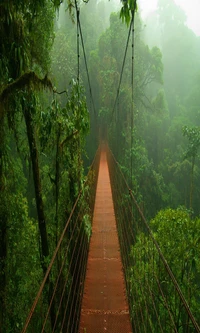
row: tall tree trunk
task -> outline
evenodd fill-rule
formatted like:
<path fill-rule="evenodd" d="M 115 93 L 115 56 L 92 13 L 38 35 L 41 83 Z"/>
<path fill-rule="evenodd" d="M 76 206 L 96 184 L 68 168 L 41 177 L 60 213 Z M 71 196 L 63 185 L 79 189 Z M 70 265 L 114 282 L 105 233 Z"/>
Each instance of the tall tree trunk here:
<path fill-rule="evenodd" d="M 190 191 L 190 209 L 192 209 L 193 204 L 193 200 L 194 184 L 194 170 L 195 160 L 195 156 L 193 156 L 192 159 L 192 163 L 191 176 Z"/>
<path fill-rule="evenodd" d="M 0 215 L 0 333 L 3 333 L 5 328 L 4 322 L 6 311 L 6 305 L 5 301 L 6 297 L 6 268 L 7 248 L 7 212 L 5 211 L 6 207 L 5 209 L 1 210 Z M 4 199 L 1 192 L 0 199 L 0 205 L 1 207 L 4 203 Z"/>
<path fill-rule="evenodd" d="M 58 239 L 58 214 L 59 196 L 59 188 L 60 170 L 60 141 L 61 129 L 61 125 L 59 124 L 57 133 L 56 150 L 56 162 L 55 179 L 55 191 L 56 211 L 55 215 L 56 227 L 56 245 L 57 247 Z"/>
<path fill-rule="evenodd" d="M 24 112 L 24 116 L 25 120 L 28 139 L 29 144 L 30 156 L 31 156 L 33 176 L 35 192 L 36 205 L 37 209 L 38 221 L 39 228 L 41 240 L 42 256 L 42 267 L 45 274 L 46 270 L 46 265 L 43 259 L 49 255 L 48 239 L 47 238 L 46 224 L 44 212 L 44 208 L 42 196 L 41 186 L 40 173 L 38 157 L 38 153 L 37 146 L 34 133 L 34 129 L 31 112 L 28 107 L 25 107 Z"/>
<path fill-rule="evenodd" d="M 6 308 L 5 300 L 6 292 L 6 268 L 7 248 L 7 222 L 8 216 L 6 200 L 5 191 L 3 164 L 4 146 L 4 123 L 3 119 L 1 119 L 0 124 L 0 333 L 3 333 L 5 328 L 5 324 L 4 324 Z"/>
<path fill-rule="evenodd" d="M 37 207 L 38 222 L 40 233 L 41 241 L 42 255 L 42 259 L 41 263 L 44 274 L 46 273 L 47 267 L 44 259 L 49 255 L 48 239 L 47 236 L 46 225 L 42 195 L 39 164 L 37 146 L 34 133 L 34 128 L 31 111 L 28 107 L 24 107 L 24 116 L 25 120 L 30 152 L 32 164 L 33 177 L 35 190 L 36 207 Z M 48 299 L 48 303 L 50 304 L 53 291 L 53 284 L 48 277 L 47 281 Z M 55 300 L 53 300 L 51 307 L 50 313 L 51 323 L 51 327 L 55 326 L 54 325 L 55 319 Z"/>

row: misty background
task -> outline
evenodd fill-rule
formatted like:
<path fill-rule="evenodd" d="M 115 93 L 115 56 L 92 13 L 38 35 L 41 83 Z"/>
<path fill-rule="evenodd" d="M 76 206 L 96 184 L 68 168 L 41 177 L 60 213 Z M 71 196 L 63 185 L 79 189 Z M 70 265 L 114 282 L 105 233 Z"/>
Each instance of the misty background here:
<path fill-rule="evenodd" d="M 199 186 L 200 178 L 198 160 L 198 147 L 194 157 L 195 161 L 193 166 L 189 130 L 200 125 L 199 121 L 200 47 L 200 39 L 187 23 L 187 13 L 174 1 L 161 0 L 157 2 L 149 2 L 144 16 L 145 1 L 139 2 L 139 9 L 136 15 L 134 43 L 134 119 L 132 157 L 134 168 L 133 188 L 138 197 L 146 208 L 146 213 L 152 216 L 160 209 L 167 206 L 174 207 L 184 205 L 189 209 L 194 209 L 195 214 L 199 214 Z M 128 177 L 130 177 L 130 135 L 131 71 L 131 44 L 128 52 L 120 90 L 118 109 L 115 113 L 117 120 L 115 124 L 110 122 L 109 116 L 112 112 L 116 95 L 117 83 L 119 79 L 128 31 L 126 25 L 121 23 L 119 17 L 119 3 L 112 1 L 89 1 L 89 4 L 82 4 L 80 10 L 80 16 L 92 88 L 92 92 L 100 124 L 107 124 L 106 129 L 112 145 Z M 76 77 L 77 66 L 76 43 L 76 30 L 63 4 L 60 9 L 52 58 L 53 65 L 52 70 L 61 91 L 68 83 L 72 75 Z M 81 71 L 81 79 L 86 90 L 88 105 L 91 104 L 83 54 L 80 57 Z M 93 141 L 90 134 L 88 138 L 88 149 L 94 151 L 91 147 Z M 94 122 L 93 111 L 91 111 L 91 133 L 94 128 Z"/>
<path fill-rule="evenodd" d="M 69 1 L 47 0 L 33 1 L 14 0 L 1 2 L 0 13 L 0 178 L 0 333 L 20 332 L 48 265 L 80 190 L 84 189 L 82 203 L 84 208 L 83 227 L 88 243 L 91 232 L 92 221 L 90 208 L 87 204 L 90 187 L 84 188 L 87 171 L 101 140 L 107 141 L 139 205 L 163 251 L 186 295 L 196 318 L 200 321 L 199 307 L 200 255 L 199 241 L 200 237 L 200 155 L 200 33 L 197 15 L 200 11 L 199 0 L 184 1 L 178 0 L 139 1 L 133 29 L 129 27 L 120 15 L 122 3 L 111 0 L 91 0 L 79 3 L 81 32 L 77 32 L 77 21 L 75 3 Z M 34 319 L 34 324 L 40 327 L 43 310 L 48 307 L 48 291 Z M 59 254 L 56 270 L 60 268 L 63 254 Z M 180 321 L 179 308 L 175 308 L 174 312 Z M 65 241 L 71 237 L 72 225 Z M 72 236 L 71 254 L 75 240 Z M 144 264 L 141 277 L 145 279 Z M 172 298 L 172 304 L 177 305 L 177 300 Z M 71 274 L 67 265 L 65 272 Z M 140 244 L 136 243 L 140 252 Z"/>

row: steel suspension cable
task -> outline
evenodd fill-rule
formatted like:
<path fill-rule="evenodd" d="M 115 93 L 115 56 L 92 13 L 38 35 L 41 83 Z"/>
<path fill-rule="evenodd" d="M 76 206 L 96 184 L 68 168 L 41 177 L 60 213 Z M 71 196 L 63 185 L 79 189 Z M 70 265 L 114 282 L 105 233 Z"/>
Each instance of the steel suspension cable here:
<path fill-rule="evenodd" d="M 124 272 L 126 279 L 125 278 L 127 292 L 129 300 L 130 300 L 130 285 L 127 283 L 128 279 L 129 271 L 128 273 L 129 262 L 129 258 L 130 244 L 128 243 L 129 239 L 127 236 L 128 232 L 132 234 L 132 229 L 128 228 L 129 224 L 123 224 L 121 225 L 117 224 L 119 240 L 120 240 L 120 245 L 123 263 Z M 137 327 L 143 327 L 145 332 L 147 333 L 146 330 L 145 322 L 143 314 L 143 308 L 141 304 L 139 307 L 139 312 L 136 312 L 136 317 L 133 322 L 132 325 L 133 323 L 134 332 L 139 332 L 137 331 Z M 122 215 L 126 222 L 130 220 L 130 216 L 133 217 L 132 213 L 132 209 L 133 208 L 129 207 L 129 201 L 128 204 L 128 213 L 126 209 L 127 205 L 127 203 L 121 206 L 121 210 L 116 210 L 118 218 Z M 121 187 L 121 178 L 116 176 L 118 175 L 114 173 L 113 173 L 111 168 L 110 170 L 110 174 L 112 181 L 113 184 L 118 184 L 121 189 L 117 196 L 119 202 L 123 202 L 123 190 Z M 133 295 L 133 300 L 135 304 L 136 302 L 135 295 Z M 113 197 L 115 200 L 115 194 L 113 191 Z M 130 308 L 130 314 L 132 310 Z M 115 205 L 115 201 L 114 199 L 114 203 Z M 133 233 L 133 237 L 135 236 Z"/>
<path fill-rule="evenodd" d="M 87 253 L 87 249 L 86 244 L 84 241 L 84 237 L 82 234 L 81 242 L 76 244 L 75 246 L 78 246 L 78 255 L 73 258 L 72 262 L 74 263 L 73 260 L 75 261 L 75 269 L 78 267 L 78 272 L 76 272 L 77 273 L 79 273 L 86 261 L 80 260 L 80 263 L 78 259 L 79 257 L 80 252 L 81 254 L 81 259 L 86 250 Z M 64 313 L 62 320 L 61 328 L 61 332 L 63 331 L 64 323 L 65 325 L 67 311 L 70 300 L 70 297 L 68 297 L 65 308 Z M 74 290 L 72 290 L 72 283 L 68 292 L 71 297 L 71 292 L 73 292 L 73 296 L 72 300 L 74 299 L 75 295 L 75 293 L 77 293 L 76 289 L 78 281 L 78 278 L 79 274 L 76 274 L 75 286 L 73 284 Z M 70 322 L 72 307 L 71 307 L 67 325 L 67 328 Z M 73 274 L 72 279 L 73 280 L 74 280 L 75 276 Z M 67 284 L 67 280 L 66 278 L 66 282 Z M 73 305 L 73 300 L 72 303 Z M 83 245 L 83 249 L 82 247 Z M 75 272 L 74 270 L 74 274 Z M 78 265 L 79 264 L 81 265 Z"/>
<path fill-rule="evenodd" d="M 156 326 L 157 324 L 161 332 L 163 332 L 159 314 L 159 309 L 158 312 L 155 304 L 154 297 L 151 287 L 152 283 L 151 277 L 147 269 L 147 273 L 144 278 L 144 282 L 139 280 L 133 282 L 136 284 L 136 288 L 142 296 L 143 300 L 143 306 L 139 301 L 139 311 L 134 312 L 136 317 L 133 321 L 133 325 L 136 331 L 140 332 L 141 332 L 141 322 L 144 332 L 152 332 L 153 329 L 150 315 L 151 311 L 150 312 L 149 302 L 151 302 L 155 317 L 156 317 Z M 121 251 L 125 270 L 127 291 L 129 296 L 130 290 L 130 285 L 127 281 L 129 277 L 129 272 L 130 268 L 133 263 L 130 262 L 130 250 L 132 245 L 131 238 L 136 242 L 134 233 L 132 228 L 129 228 L 129 223 L 118 224 L 118 229 L 121 247 Z M 117 216 L 120 220 L 122 215 L 122 221 L 126 221 L 135 220 L 133 214 L 132 207 L 129 207 L 129 202 L 125 201 L 125 204 L 120 205 L 121 210 L 117 210 Z M 121 203 L 124 201 L 124 193 L 123 184 L 121 187 L 121 179 L 118 174 L 114 172 L 113 178 L 112 180 L 113 184 L 117 184 L 117 187 L 119 190 L 113 198 L 117 198 L 117 201 Z M 174 320 L 167 302 L 166 297 L 162 291 L 162 287 L 157 276 L 155 276 L 156 281 L 161 295 L 163 299 L 163 303 L 168 313 L 168 317 L 171 323 L 171 326 L 174 327 L 175 332 L 177 332 Z M 146 258 L 150 264 L 151 261 L 150 246 L 149 234 L 148 233 L 147 248 L 147 253 L 145 253 Z M 145 270 L 145 263 L 143 260 L 143 254 L 138 253 L 138 257 L 134 259 L 143 265 L 143 270 Z M 134 293 L 132 293 L 133 305 L 138 303 Z M 138 234 L 138 223 L 136 223 L 136 234 Z M 137 320 L 139 331 L 138 330 L 135 325 L 135 320 Z M 146 315 L 142 314 L 144 309 L 146 310 Z M 153 252 L 154 254 L 155 247 L 153 247 Z M 147 289 L 143 288 L 146 284 Z M 144 243 L 146 238 L 142 239 Z M 113 169 L 111 169 L 110 172 L 111 174 Z M 143 247 L 145 248 L 145 242 Z"/>
<path fill-rule="evenodd" d="M 131 73 L 131 148 L 130 152 L 131 156 L 131 183 L 130 181 L 131 186 L 130 186 L 132 189 L 133 181 L 132 179 L 133 175 L 133 158 L 132 154 L 133 144 L 133 112 L 134 92 L 134 26 L 135 10 L 133 10 L 132 13 L 131 29 L 132 31 L 132 45 L 131 50 L 132 54 L 131 59 L 131 64 L 132 68 Z"/>
<path fill-rule="evenodd" d="M 87 77 L 89 88 L 90 95 L 93 107 L 94 112 L 95 116 L 97 114 L 96 111 L 95 105 L 92 92 L 91 83 L 89 73 L 87 61 L 85 49 L 83 37 L 81 25 L 80 20 L 80 11 L 77 4 L 77 1 L 75 1 L 75 5 L 77 16 L 77 28 L 80 34 L 82 47 L 83 51 L 84 59 L 86 70 Z M 80 54 L 79 57 L 80 59 Z"/>
<path fill-rule="evenodd" d="M 135 198 L 132 191 L 129 186 L 119 165 L 111 151 L 109 152 L 112 156 L 112 158 L 122 178 L 123 179 L 127 189 L 130 197 L 138 211 L 140 216 L 149 235 L 159 255 L 159 257 L 165 268 L 175 288 L 190 319 L 194 327 L 198 333 L 200 332 L 200 328 L 194 317 L 186 300 L 175 277 L 161 250 L 144 216 L 144 215 Z M 166 300 L 159 282 L 159 288 L 161 293 L 163 297 L 164 303 Z M 170 316 L 171 317 L 171 313 L 169 309 L 168 308 Z M 168 307 L 166 303 L 165 305 L 167 307 Z M 158 284 L 158 279 L 157 282 Z M 172 319 L 173 322 L 173 317 Z"/>
<path fill-rule="evenodd" d="M 129 272 L 128 271 L 130 264 L 129 259 L 130 261 L 130 254 L 129 256 L 131 244 L 130 243 L 130 233 L 135 242 L 136 241 L 135 236 L 132 229 L 128 228 L 129 224 L 122 224 L 122 226 L 123 230 L 119 229 L 119 224 L 118 226 L 119 238 L 122 238 L 121 242 L 121 251 L 123 260 L 124 268 L 125 268 L 126 282 L 127 282 Z M 148 331 L 152 331 L 151 325 L 150 316 L 146 317 L 146 322 L 147 320 L 149 325 L 146 324 L 144 316 L 143 313 L 144 308 L 140 305 L 140 318 L 138 318 L 139 314 L 136 315 L 137 319 L 138 327 L 142 325 L 138 324 L 142 322 L 144 332 L 150 332 Z M 126 207 L 127 209 L 127 203 L 126 205 L 122 205 L 120 214 L 124 217 L 125 221 L 128 221 L 130 216 L 133 218 L 133 213 L 132 208 L 128 206 L 128 213 L 131 215 L 129 216 L 128 217 Z M 145 299 L 146 294 L 140 281 L 137 281 L 137 287 L 141 292 L 145 301 L 144 300 L 145 305 L 146 313 L 149 314 L 149 308 L 147 303 Z M 120 202 L 124 201 L 123 200 L 123 189 L 118 195 Z M 114 184 L 117 180 L 118 185 L 120 182 L 119 188 L 121 188 L 121 183 L 119 177 L 114 179 Z M 155 310 L 155 308 L 153 296 L 150 294 L 153 306 Z M 128 294 L 130 294 L 129 286 L 130 285 L 126 283 Z M 160 320 L 158 315 L 156 311 L 155 312 L 158 323 Z M 147 284 L 149 291 L 150 289 L 149 282 L 147 279 Z M 141 262 L 141 260 L 140 256 L 136 259 Z M 134 299 L 135 304 L 136 302 L 135 295 L 133 295 Z M 136 324 L 134 320 L 133 325 Z"/>
<path fill-rule="evenodd" d="M 165 267 L 168 273 L 168 274 L 173 282 L 173 283 L 178 294 L 181 299 L 186 310 L 197 332 L 200 332 L 200 328 L 194 317 L 186 300 L 180 288 L 178 283 L 163 254 L 158 244 L 158 243 L 153 235 L 153 234 L 139 206 L 133 194 L 131 189 L 129 189 L 129 192 L 131 197 L 139 212 L 152 240 L 156 248 Z"/>
<path fill-rule="evenodd" d="M 78 261 L 77 259 L 76 262 L 76 267 L 78 266 L 78 272 L 77 276 L 79 276 L 79 275 L 82 270 L 83 266 L 85 266 L 86 261 L 87 257 L 85 255 L 87 252 L 87 248 L 85 245 L 86 243 L 84 242 L 84 247 L 79 246 L 79 252 L 81 252 L 81 256 L 80 265 L 78 265 Z M 78 279 L 76 279 L 75 288 L 75 290 L 73 290 L 73 295 L 72 302 L 72 304 L 77 293 L 78 296 L 80 292 L 80 288 L 82 288 L 83 284 L 83 282 L 81 283 L 80 284 Z M 75 324 L 75 313 L 74 308 L 73 310 L 71 306 L 70 311 L 69 317 L 70 319 L 72 315 L 73 316 L 73 320 L 72 323 Z M 63 323 L 61 327 L 62 330 L 63 326 L 66 316 L 66 310 L 65 313 L 63 320 Z M 70 326 L 70 321 L 68 320 L 67 328 L 67 332 L 69 328 L 70 330 L 69 324 Z M 77 309 L 77 302 L 78 298 L 76 298 L 76 302 L 74 306 L 75 309 Z M 75 292 L 76 289 L 76 294 Z"/>
<path fill-rule="evenodd" d="M 49 276 L 51 270 L 54 263 L 59 250 L 64 237 L 67 229 L 69 225 L 71 218 L 74 212 L 82 193 L 82 190 L 81 190 L 78 195 L 74 205 L 71 212 L 68 220 L 62 233 L 59 241 L 56 248 L 51 260 L 51 261 L 47 270 L 44 278 L 42 282 L 37 295 L 30 311 L 28 316 L 24 327 L 22 331 L 22 333 L 25 333 L 27 329 L 33 314 L 35 309 L 43 290 Z"/>
<path fill-rule="evenodd" d="M 79 86 L 80 74 L 80 48 L 79 44 L 80 46 L 79 39 L 79 17 L 80 13 L 79 9 L 77 5 L 77 1 L 75 1 L 76 10 L 77 24 L 77 81 Z"/>
<path fill-rule="evenodd" d="M 97 114 L 94 101 L 92 91 L 91 84 L 90 80 L 88 67 L 87 62 L 85 49 L 84 44 L 82 32 L 80 21 L 79 22 L 79 26 L 81 38 L 81 41 L 83 50 L 84 58 L 86 69 L 87 76 L 89 87 L 91 100 L 93 105 L 93 108 L 95 115 Z"/>
<path fill-rule="evenodd" d="M 82 295 L 80 296 L 83 296 L 84 288 L 84 283 L 86 271 L 85 269 L 84 274 L 81 278 L 81 282 L 82 281 L 79 285 L 79 288 L 77 293 L 80 294 Z M 82 256 L 83 260 L 81 261 L 82 263 L 83 266 L 85 262 L 86 263 L 87 263 L 88 253 L 88 251 L 86 247 L 82 252 Z M 79 303 L 78 305 L 76 301 L 75 308 L 79 307 L 78 308 L 78 313 L 82 312 L 81 311 L 81 305 L 83 304 Z M 79 322 L 76 319 L 76 328 L 78 328 L 74 331 L 78 331 Z M 75 313 L 74 311 L 74 315 L 75 317 Z M 82 268 L 81 271 L 83 271 Z M 78 297 L 77 300 L 78 302 Z"/>
<path fill-rule="evenodd" d="M 48 318 L 55 294 L 57 290 L 57 288 L 62 272 L 67 259 L 68 252 L 70 248 L 71 243 L 76 229 L 77 225 L 78 224 L 74 223 L 73 228 L 73 230 L 67 246 L 65 252 L 63 259 L 63 261 L 60 269 L 59 272 L 54 288 L 48 310 L 44 321 L 43 326 L 41 333 L 44 332 L 46 323 Z M 60 305 L 57 310 L 58 310 L 57 313 L 55 321 L 54 326 L 55 327 L 57 320 L 58 314 L 60 309 Z M 72 258 L 71 261 L 69 265 L 69 270 L 67 275 L 67 279 L 70 270 L 70 266 L 72 261 Z M 64 286 L 63 291 L 65 288 Z"/>
<path fill-rule="evenodd" d="M 125 50 L 124 56 L 123 60 L 122 65 L 120 76 L 119 83 L 118 85 L 116 98 L 114 104 L 114 105 L 111 116 L 111 121 L 112 121 L 116 106 L 119 95 L 120 89 L 121 84 L 124 70 L 127 54 L 130 38 L 132 27 L 133 19 L 133 15 L 132 17 L 129 29 L 128 34 Z"/>
<path fill-rule="evenodd" d="M 88 175 L 85 180 L 83 187 L 79 193 L 78 194 L 69 216 L 59 240 L 56 248 L 54 252 L 51 260 L 47 270 L 34 301 L 31 308 L 29 312 L 21 333 L 26 333 L 30 323 L 30 322 L 36 309 L 36 307 L 39 303 L 46 284 L 49 278 L 50 274 L 51 271 L 61 247 L 63 241 L 68 229 L 74 213 L 78 206 L 78 204 L 82 196 L 84 191 L 83 190 L 87 184 L 90 179 L 91 171 L 94 176 L 92 170 L 97 169 L 97 174 L 98 170 L 98 166 L 99 154 L 100 149 L 98 148 L 93 161 L 89 170 Z M 57 287 L 58 283 L 63 268 L 62 264 L 59 273 L 58 271 L 58 276 L 56 281 L 55 284 L 55 288 Z M 50 308 L 53 302 L 52 298 L 51 299 L 49 305 L 47 309 L 48 315 L 50 312 Z M 91 205 L 91 210 L 93 211 L 94 202 L 93 201 L 95 200 L 92 200 Z M 97 179 L 95 177 L 94 185 L 95 188 Z M 55 295 L 55 290 L 54 288 L 52 297 Z M 66 253 L 64 256 L 64 262 L 66 259 Z M 47 322 L 46 316 L 43 321 Z M 43 326 L 43 331 L 44 329 L 44 325 L 40 325 Z M 67 250 L 69 250 L 69 247 L 67 247 Z"/>

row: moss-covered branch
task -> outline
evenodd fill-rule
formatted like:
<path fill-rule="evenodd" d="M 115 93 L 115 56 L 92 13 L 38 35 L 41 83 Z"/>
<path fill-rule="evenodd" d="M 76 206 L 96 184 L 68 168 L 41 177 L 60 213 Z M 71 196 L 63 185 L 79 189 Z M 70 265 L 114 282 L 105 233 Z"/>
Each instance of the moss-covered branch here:
<path fill-rule="evenodd" d="M 3 118 L 5 110 L 5 104 L 9 97 L 18 91 L 27 88 L 27 89 L 34 88 L 35 90 L 39 90 L 43 88 L 47 88 L 51 90 L 53 90 L 53 86 L 51 81 L 47 76 L 47 75 L 42 79 L 37 76 L 34 71 L 30 71 L 25 73 L 18 78 L 13 82 L 5 86 L 1 93 L 0 94 L 0 120 Z"/>
<path fill-rule="evenodd" d="M 0 95 L 0 103 L 4 103 L 4 101 L 8 99 L 10 95 L 11 95 L 17 91 L 26 88 L 34 87 L 33 88 L 38 90 L 42 88 L 47 88 L 51 90 L 53 90 L 53 86 L 51 81 L 50 80 L 47 76 L 47 75 L 42 79 L 41 79 L 32 71 L 28 72 L 26 72 L 13 82 L 7 85 L 3 90 Z"/>
<path fill-rule="evenodd" d="M 60 148 L 62 149 L 65 143 L 69 141 L 80 132 L 77 130 L 71 134 L 64 139 L 60 144 Z"/>

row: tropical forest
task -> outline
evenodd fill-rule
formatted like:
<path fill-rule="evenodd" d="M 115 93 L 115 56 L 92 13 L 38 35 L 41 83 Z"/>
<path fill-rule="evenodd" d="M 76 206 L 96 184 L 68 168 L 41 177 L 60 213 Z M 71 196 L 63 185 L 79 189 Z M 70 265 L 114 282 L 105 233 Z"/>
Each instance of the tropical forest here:
<path fill-rule="evenodd" d="M 106 146 L 115 161 L 121 176 L 115 175 L 111 161 L 109 166 L 116 219 L 121 221 L 118 230 L 132 328 L 134 333 L 200 333 L 200 114 L 200 37 L 187 24 L 187 14 L 175 0 L 158 0 L 156 9 L 146 16 L 142 16 L 141 1 L 131 0 L 0 0 L 0 246 L 0 333 L 41 332 L 91 333 L 86 329 L 80 331 L 79 324 L 88 250 L 92 233 L 92 220 L 98 171 L 100 145 Z M 125 179 L 128 190 L 121 189 L 117 192 L 115 185 L 121 178 Z M 130 197 L 137 209 L 128 207 Z"/>

